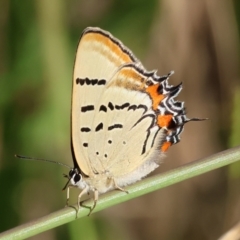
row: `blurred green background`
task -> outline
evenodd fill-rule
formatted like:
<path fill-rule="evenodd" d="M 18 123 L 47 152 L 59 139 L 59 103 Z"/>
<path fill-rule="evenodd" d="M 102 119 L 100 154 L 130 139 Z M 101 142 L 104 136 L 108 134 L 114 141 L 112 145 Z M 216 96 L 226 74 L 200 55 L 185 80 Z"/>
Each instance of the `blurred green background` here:
<path fill-rule="evenodd" d="M 149 70 L 158 69 L 158 74 L 163 75 L 172 70 L 176 70 L 170 81 L 173 85 L 182 82 L 184 89 L 179 99 L 185 101 L 189 117 L 209 117 L 210 121 L 186 124 L 181 143 L 170 149 L 164 163 L 154 174 L 168 170 L 186 163 L 209 155 L 240 143 L 240 110 L 239 51 L 240 1 L 216 0 L 177 1 L 173 0 L 131 0 L 127 1 L 115 0 L 72 0 L 68 1 L 54 0 L 19 1 L 1 0 L 0 5 L 0 163 L 0 232 L 4 231 L 50 213 L 64 207 L 67 193 L 61 191 L 66 181 L 62 176 L 67 170 L 58 165 L 14 159 L 14 153 L 35 157 L 49 159 L 72 165 L 70 146 L 70 114 L 72 73 L 75 54 L 81 32 L 88 26 L 98 26 L 109 31 L 131 49 Z M 41 234 L 30 239 L 172 239 L 215 239 L 240 220 L 240 164 L 235 164 L 119 205 Z M 71 191 L 71 202 L 75 204 L 79 190 Z"/>

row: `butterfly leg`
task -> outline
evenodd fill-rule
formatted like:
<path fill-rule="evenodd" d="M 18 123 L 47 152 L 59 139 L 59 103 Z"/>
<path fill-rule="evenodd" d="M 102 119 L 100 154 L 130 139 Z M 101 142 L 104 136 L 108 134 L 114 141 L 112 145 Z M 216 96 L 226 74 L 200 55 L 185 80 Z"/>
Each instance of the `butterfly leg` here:
<path fill-rule="evenodd" d="M 84 194 L 87 194 L 89 189 L 86 187 L 80 192 L 80 193 L 78 197 L 78 206 L 77 215 L 78 215 L 81 205 L 81 199 Z"/>
<path fill-rule="evenodd" d="M 94 203 L 88 215 L 89 217 L 90 215 L 96 206 L 98 200 L 99 194 L 98 190 L 94 189 L 94 200 L 93 198 L 94 202 Z"/>
<path fill-rule="evenodd" d="M 126 190 L 118 186 L 114 178 L 112 178 L 114 184 L 114 188 L 117 190 L 119 190 L 128 194 L 129 192 Z"/>
<path fill-rule="evenodd" d="M 70 187 L 72 186 L 68 186 L 67 189 L 67 194 L 66 205 L 64 206 L 68 207 L 69 205 L 70 191 Z"/>

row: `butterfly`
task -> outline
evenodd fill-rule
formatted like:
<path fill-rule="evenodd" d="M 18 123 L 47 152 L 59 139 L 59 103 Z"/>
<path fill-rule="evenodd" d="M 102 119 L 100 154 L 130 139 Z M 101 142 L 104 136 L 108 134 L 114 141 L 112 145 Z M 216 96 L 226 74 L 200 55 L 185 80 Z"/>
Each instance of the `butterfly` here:
<path fill-rule="evenodd" d="M 71 120 L 71 146 L 74 166 L 69 173 L 67 186 L 67 203 L 69 198 L 69 187 L 76 187 L 81 189 L 78 199 L 78 210 L 83 195 L 93 193 L 94 203 L 89 214 L 94 210 L 100 194 L 116 189 L 127 192 L 124 187 L 140 180 L 158 167 L 169 147 L 180 141 L 180 134 L 183 130 L 184 124 L 190 121 L 199 121 L 204 119 L 195 118 L 187 119 L 183 102 L 175 100 L 182 89 L 182 83 L 176 86 L 169 85 L 168 81 L 173 72 L 163 76 L 158 76 L 156 71 L 147 71 L 130 50 L 108 32 L 96 27 L 88 27 L 83 32 L 77 50 L 73 76 Z"/>

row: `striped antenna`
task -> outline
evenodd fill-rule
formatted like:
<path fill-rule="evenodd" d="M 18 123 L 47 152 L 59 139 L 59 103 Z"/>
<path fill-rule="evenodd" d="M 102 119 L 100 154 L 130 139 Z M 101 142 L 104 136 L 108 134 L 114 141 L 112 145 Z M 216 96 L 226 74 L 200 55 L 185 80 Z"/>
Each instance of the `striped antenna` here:
<path fill-rule="evenodd" d="M 48 162 L 56 164 L 67 167 L 67 168 L 71 169 L 73 168 L 63 163 L 55 161 L 44 159 L 29 157 L 16 154 L 14 156 L 17 158 L 24 159 L 24 160 L 39 161 Z"/>

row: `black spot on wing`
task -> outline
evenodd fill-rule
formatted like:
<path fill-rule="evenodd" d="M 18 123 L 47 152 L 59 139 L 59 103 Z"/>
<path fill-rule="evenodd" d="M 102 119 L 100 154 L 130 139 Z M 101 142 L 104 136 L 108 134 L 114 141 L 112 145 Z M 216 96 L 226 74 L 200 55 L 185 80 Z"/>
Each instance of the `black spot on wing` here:
<path fill-rule="evenodd" d="M 82 106 L 81 108 L 81 112 L 93 111 L 94 109 L 94 105 L 88 105 L 86 106 Z"/>
<path fill-rule="evenodd" d="M 87 127 L 83 127 L 79 130 L 81 130 L 81 132 L 90 132 L 91 130 L 91 129 Z"/>
<path fill-rule="evenodd" d="M 143 109 L 144 111 L 144 113 L 143 114 L 147 112 L 148 109 L 146 105 L 140 104 L 138 106 L 134 104 L 135 105 L 132 105 L 128 107 L 128 111 L 132 110 L 135 111 L 137 109 Z"/>
<path fill-rule="evenodd" d="M 108 129 L 109 131 L 115 129 L 119 128 L 123 128 L 123 125 L 121 124 L 114 124 L 108 127 Z"/>
<path fill-rule="evenodd" d="M 100 85 L 105 85 L 106 84 L 106 80 L 102 79 L 103 80 L 99 80 L 97 84 Z"/>
<path fill-rule="evenodd" d="M 108 107 L 110 110 L 114 110 L 114 106 L 111 101 L 110 103 L 109 101 L 108 106 Z"/>
<path fill-rule="evenodd" d="M 83 143 L 83 147 L 88 147 L 88 143 Z"/>
<path fill-rule="evenodd" d="M 136 105 L 131 105 L 130 107 L 129 105 L 128 111 L 132 110 L 135 111 L 137 107 Z"/>
<path fill-rule="evenodd" d="M 93 79 L 92 82 L 92 84 L 93 86 L 97 84 L 98 82 L 98 80 L 97 79 Z"/>
<path fill-rule="evenodd" d="M 99 123 L 95 129 L 96 132 L 102 130 L 103 128 L 103 123 Z"/>
<path fill-rule="evenodd" d="M 84 85 L 85 81 L 84 79 L 77 78 L 76 80 L 76 84 Z"/>
<path fill-rule="evenodd" d="M 115 108 L 118 110 L 123 110 L 125 108 L 129 107 L 130 103 L 125 103 L 121 105 L 115 105 Z"/>
<path fill-rule="evenodd" d="M 85 84 L 88 85 L 93 85 L 93 86 L 97 84 L 98 85 L 104 85 L 106 84 L 106 80 L 102 79 L 98 80 L 99 79 L 91 79 L 87 78 L 81 79 L 82 78 L 77 78 L 76 80 L 76 84 L 80 84 L 81 86 Z"/>
<path fill-rule="evenodd" d="M 102 111 L 107 112 L 107 107 L 105 105 L 101 105 L 99 109 L 99 111 Z"/>
<path fill-rule="evenodd" d="M 88 78 L 86 78 L 85 81 L 86 84 L 89 85 L 90 85 L 92 81 Z"/>
<path fill-rule="evenodd" d="M 121 110 L 121 106 L 119 105 L 115 105 L 115 109 L 117 110 Z"/>
<path fill-rule="evenodd" d="M 130 106 L 130 103 L 124 103 L 121 107 L 122 109 L 126 108 Z"/>

